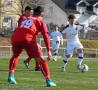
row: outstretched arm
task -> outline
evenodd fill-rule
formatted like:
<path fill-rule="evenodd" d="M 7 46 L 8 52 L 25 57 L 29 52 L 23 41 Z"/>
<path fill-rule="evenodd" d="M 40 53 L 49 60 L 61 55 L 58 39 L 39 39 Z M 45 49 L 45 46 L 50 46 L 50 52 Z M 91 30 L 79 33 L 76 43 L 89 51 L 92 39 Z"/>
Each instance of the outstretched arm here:
<path fill-rule="evenodd" d="M 84 30 L 94 31 L 95 30 L 90 27 L 86 27 L 85 25 Z"/>
<path fill-rule="evenodd" d="M 95 30 L 90 27 L 86 26 L 77 25 L 78 30 L 83 30 L 81 29 L 92 31 L 93 31 Z"/>

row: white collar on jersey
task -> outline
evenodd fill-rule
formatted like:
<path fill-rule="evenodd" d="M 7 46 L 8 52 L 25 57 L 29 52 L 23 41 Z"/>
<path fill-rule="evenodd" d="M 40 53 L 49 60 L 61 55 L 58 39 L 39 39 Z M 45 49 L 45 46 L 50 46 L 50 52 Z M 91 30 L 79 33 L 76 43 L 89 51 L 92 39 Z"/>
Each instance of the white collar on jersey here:
<path fill-rule="evenodd" d="M 70 25 L 69 23 L 69 27 L 74 27 L 76 25 Z"/>

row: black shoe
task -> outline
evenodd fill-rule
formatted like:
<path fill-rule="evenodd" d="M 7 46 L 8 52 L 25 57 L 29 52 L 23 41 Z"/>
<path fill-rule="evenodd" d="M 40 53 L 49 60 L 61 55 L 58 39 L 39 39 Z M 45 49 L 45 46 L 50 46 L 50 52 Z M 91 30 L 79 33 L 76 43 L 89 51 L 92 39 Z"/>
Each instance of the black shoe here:
<path fill-rule="evenodd" d="M 24 65 L 25 65 L 28 70 L 29 68 L 29 63 L 25 61 L 24 60 Z"/>
<path fill-rule="evenodd" d="M 39 68 L 35 68 L 35 71 L 41 71 L 40 68 L 39 66 Z"/>

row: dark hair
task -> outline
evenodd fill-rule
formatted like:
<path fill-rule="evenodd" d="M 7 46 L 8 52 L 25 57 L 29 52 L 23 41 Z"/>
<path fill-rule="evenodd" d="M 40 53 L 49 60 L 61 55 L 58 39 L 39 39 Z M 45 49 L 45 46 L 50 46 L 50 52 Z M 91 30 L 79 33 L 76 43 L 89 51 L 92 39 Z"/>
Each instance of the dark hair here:
<path fill-rule="evenodd" d="M 43 7 L 39 6 L 37 6 L 34 10 L 34 11 L 33 15 L 38 16 L 40 16 L 43 11 L 44 13 L 44 11 Z"/>
<path fill-rule="evenodd" d="M 55 28 L 59 26 L 57 25 L 54 26 Z"/>
<path fill-rule="evenodd" d="M 68 19 L 74 19 L 77 18 L 73 15 L 70 15 L 69 14 Z"/>
<path fill-rule="evenodd" d="M 31 11 L 29 10 L 33 10 L 30 6 L 26 6 L 25 8 L 25 12 L 27 10 Z"/>

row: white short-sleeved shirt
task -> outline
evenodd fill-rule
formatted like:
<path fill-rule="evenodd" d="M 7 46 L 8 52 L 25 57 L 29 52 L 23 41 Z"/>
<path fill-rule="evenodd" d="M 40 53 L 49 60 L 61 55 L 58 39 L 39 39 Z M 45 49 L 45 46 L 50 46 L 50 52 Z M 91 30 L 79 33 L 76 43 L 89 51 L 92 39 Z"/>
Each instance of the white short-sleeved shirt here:
<path fill-rule="evenodd" d="M 53 31 L 50 35 L 50 36 L 53 40 L 52 39 L 52 43 L 56 43 L 58 40 L 60 44 L 60 40 L 62 39 L 62 33 L 58 31 Z"/>
<path fill-rule="evenodd" d="M 66 34 L 67 43 L 68 43 L 72 42 L 70 43 L 77 41 L 75 42 L 79 42 L 78 34 L 79 30 L 83 29 L 86 30 L 91 30 L 93 29 L 89 27 L 85 27 L 78 25 L 72 25 L 74 26 L 70 25 L 66 25 L 68 26 L 60 33 L 65 34 Z"/>

